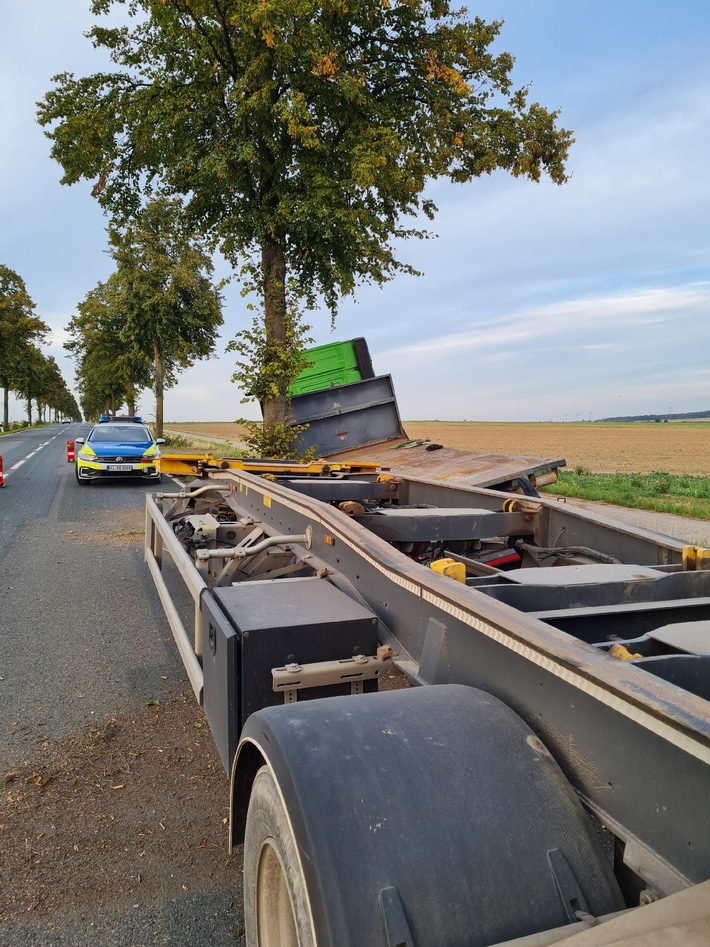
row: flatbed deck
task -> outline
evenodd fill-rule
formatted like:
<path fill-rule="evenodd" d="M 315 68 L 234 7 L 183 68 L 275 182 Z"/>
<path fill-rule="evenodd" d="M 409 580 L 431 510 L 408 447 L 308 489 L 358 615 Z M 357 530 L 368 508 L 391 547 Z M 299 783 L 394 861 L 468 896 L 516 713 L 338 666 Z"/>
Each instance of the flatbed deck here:
<path fill-rule="evenodd" d="M 546 458 L 495 454 L 440 446 L 436 449 L 430 449 L 435 442 L 418 443 L 410 447 L 406 439 L 336 453 L 328 456 L 330 463 L 354 464 L 358 461 L 375 463 L 386 469 L 412 477 L 464 486 L 493 487 L 525 476 L 534 484 L 540 476 L 549 472 L 553 475 L 550 482 L 554 481 L 558 469 L 565 466 L 566 461 L 562 458 Z"/>
<path fill-rule="evenodd" d="M 161 469 L 163 473 L 181 476 L 202 476 L 208 470 L 240 470 L 256 474 L 315 476 L 329 474 L 355 475 L 385 471 L 401 475 L 457 485 L 495 488 L 507 486 L 523 477 L 533 486 L 556 481 L 558 469 L 566 464 L 563 458 L 540 458 L 467 451 L 438 445 L 432 451 L 430 443 L 417 443 L 408 447 L 410 442 L 400 439 L 366 447 L 353 449 L 301 464 L 289 461 L 257 460 L 242 457 L 216 458 L 207 452 L 162 452 Z"/>

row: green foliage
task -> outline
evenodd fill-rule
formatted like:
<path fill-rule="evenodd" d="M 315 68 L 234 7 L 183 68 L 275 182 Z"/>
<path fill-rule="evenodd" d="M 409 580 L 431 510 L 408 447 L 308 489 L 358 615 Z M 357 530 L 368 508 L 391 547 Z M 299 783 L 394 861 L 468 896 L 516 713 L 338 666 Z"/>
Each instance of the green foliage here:
<path fill-rule="evenodd" d="M 151 361 L 127 344 L 123 336 L 125 321 L 121 288 L 117 273 L 112 273 L 105 283 L 100 283 L 85 296 L 68 326 L 70 340 L 64 346 L 77 362 L 76 375 L 85 417 L 95 417 L 103 413 L 115 414 L 122 404 L 128 404 L 130 413 L 134 413 L 135 394 L 136 388 L 149 386 L 151 378 Z"/>
<path fill-rule="evenodd" d="M 294 439 L 301 433 L 307 430 L 308 425 L 290 425 L 286 423 L 275 423 L 268 427 L 257 422 L 246 419 L 237 419 L 237 423 L 241 424 L 245 429 L 246 433 L 243 439 L 248 448 L 242 455 L 254 459 L 268 458 L 272 459 L 289 460 L 301 463 L 311 462 L 316 455 L 316 447 L 310 448 L 305 451 L 300 451 L 294 448 Z"/>
<path fill-rule="evenodd" d="M 527 89 L 511 86 L 512 55 L 491 52 L 502 25 L 468 17 L 445 0 L 186 0 L 130 0 L 128 25 L 94 27 L 88 34 L 94 45 L 109 51 L 114 69 L 80 78 L 63 72 L 38 106 L 38 121 L 47 129 L 52 155 L 64 168 L 63 184 L 91 180 L 95 196 L 117 221 L 129 222 L 154 188 L 184 198 L 189 217 L 238 271 L 246 263 L 261 283 L 267 340 L 282 340 L 278 358 L 268 347 L 258 351 L 272 361 L 255 372 L 266 391 L 265 424 L 286 420 L 285 383 L 280 379 L 273 397 L 273 369 L 282 364 L 287 276 L 308 307 L 322 297 L 334 317 L 341 299 L 362 282 L 383 283 L 399 273 L 416 272 L 395 253 L 401 238 L 430 236 L 420 220 L 433 218 L 437 207 L 424 194 L 429 180 L 445 177 L 459 184 L 500 169 L 538 182 L 544 173 L 557 183 L 566 181 L 565 164 L 573 136 L 557 124 L 558 114 L 528 100 Z M 93 0 L 92 9 L 97 17 L 111 12 L 123 0 Z"/>
<path fill-rule="evenodd" d="M 254 401 L 263 402 L 270 398 L 278 397 L 281 391 L 293 383 L 308 363 L 305 348 L 314 341 L 307 334 L 310 327 L 303 324 L 295 299 L 291 296 L 283 320 L 283 330 L 280 339 L 269 338 L 265 330 L 265 316 L 263 312 L 255 312 L 250 329 L 241 330 L 234 339 L 228 343 L 226 350 L 237 353 L 236 370 L 231 379 L 239 384 L 243 392 L 242 403 Z M 250 310 L 255 311 L 255 307 L 250 305 Z"/>
<path fill-rule="evenodd" d="M 190 445 L 188 439 L 181 435 L 173 434 L 166 434 L 164 431 L 165 444 L 163 445 L 163 449 L 187 449 Z"/>
<path fill-rule="evenodd" d="M 511 87 L 512 56 L 489 51 L 503 24 L 467 18 L 444 0 L 412 0 L 388 3 L 377 0 L 291 0 L 287 3 L 256 0 L 135 0 L 131 26 L 94 27 L 89 34 L 95 45 L 109 50 L 116 70 L 77 79 L 64 72 L 38 107 L 39 122 L 49 128 L 53 155 L 64 166 L 66 184 L 88 177 L 98 199 L 114 213 L 135 214 L 145 186 L 158 181 L 172 192 L 187 196 L 190 211 L 215 234 L 227 258 L 235 262 L 261 248 L 265 239 L 287 237 L 288 269 L 305 290 L 321 290 L 334 307 L 339 293 L 352 291 L 356 276 L 382 281 L 404 266 L 396 261 L 391 238 L 424 233 L 401 228 L 401 215 L 434 214 L 435 207 L 421 197 L 427 179 L 446 175 L 459 183 L 500 168 L 538 181 L 544 172 L 557 182 L 565 181 L 564 164 L 572 136 L 556 127 L 557 114 L 528 101 L 527 90 Z M 119 4 L 99 2 L 92 7 L 99 16 Z"/>
<path fill-rule="evenodd" d="M 608 503 L 631 508 L 645 509 L 710 520 L 710 477 L 698 477 L 686 475 L 674 475 L 664 472 L 653 472 L 649 474 L 593 474 L 584 468 L 578 467 L 573 470 L 560 470 L 557 484 L 543 488 L 543 492 L 552 494 Z"/>
<path fill-rule="evenodd" d="M 120 333 L 123 343 L 148 364 L 153 364 L 157 353 L 160 359 L 164 385 L 169 388 L 175 384 L 179 371 L 192 365 L 195 359 L 209 357 L 213 352 L 218 330 L 222 323 L 221 296 L 210 280 L 215 268 L 201 234 L 190 231 L 180 200 L 159 196 L 140 210 L 125 227 L 109 226 L 109 236 L 115 261 L 120 306 L 123 320 Z"/>
<path fill-rule="evenodd" d="M 8 401 L 8 391 L 13 391 L 28 400 L 28 422 L 31 422 L 31 399 L 40 395 L 44 405 L 59 408 L 71 398 L 67 388 L 53 360 L 49 363 L 36 345 L 44 340 L 49 330 L 47 325 L 34 313 L 35 305 L 27 290 L 23 279 L 8 267 L 0 264 L 0 388 L 4 389 L 3 408 L 3 428 L 9 428 Z"/>
<path fill-rule="evenodd" d="M 109 235 L 116 269 L 107 280 L 88 293 L 68 327 L 72 339 L 65 347 L 78 359 L 78 375 L 85 415 L 93 416 L 107 410 L 112 413 L 125 402 L 133 414 L 137 388 L 152 386 L 156 396 L 156 434 L 162 435 L 163 391 L 176 383 L 179 372 L 193 364 L 195 359 L 211 356 L 222 320 L 221 295 L 210 281 L 214 266 L 201 236 L 188 233 L 181 202 L 161 196 L 147 204 L 126 227 L 109 226 Z"/>
<path fill-rule="evenodd" d="M 28 292 L 24 281 L 17 273 L 6 266 L 0 264 L 0 373 L 0 378 L 11 371 L 13 360 L 29 345 L 44 340 L 49 330 L 48 326 L 34 313 L 35 305 Z"/>
<path fill-rule="evenodd" d="M 6 429 L 3 425 L 0 425 L 0 437 L 4 434 L 9 434 L 15 431 L 24 429 L 29 427 L 29 422 L 25 419 L 18 421 L 9 422 Z"/>
<path fill-rule="evenodd" d="M 308 364 L 305 349 L 313 341 L 307 334 L 309 327 L 304 325 L 294 297 L 288 294 L 288 302 L 279 337 L 265 331 L 266 315 L 258 311 L 253 318 L 251 328 L 243 330 L 228 344 L 227 351 L 237 352 L 236 371 L 231 379 L 238 383 L 244 392 L 242 403 L 256 401 L 262 404 L 283 397 L 286 405 L 285 420 L 264 424 L 245 419 L 238 419 L 238 423 L 244 426 L 247 433 L 244 439 L 251 457 L 289 459 L 304 462 L 313 458 L 315 451 L 299 452 L 294 450 L 293 441 L 308 426 L 289 426 L 289 400 L 285 392 Z"/>

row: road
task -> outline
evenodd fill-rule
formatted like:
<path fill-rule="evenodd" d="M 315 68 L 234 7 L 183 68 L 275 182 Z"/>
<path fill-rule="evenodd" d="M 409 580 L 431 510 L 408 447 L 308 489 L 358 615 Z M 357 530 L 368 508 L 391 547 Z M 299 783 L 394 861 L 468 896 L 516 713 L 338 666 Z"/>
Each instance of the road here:
<path fill-rule="evenodd" d="M 2 620 L 3 711 L 13 719 L 40 721 L 52 737 L 68 734 L 87 723 L 127 709 L 136 694 L 168 659 L 162 635 L 135 634 L 134 629 L 165 626 L 162 612 L 136 546 L 128 556 L 110 536 L 142 527 L 141 512 L 146 485 L 110 483 L 79 488 L 66 457 L 66 439 L 88 430 L 88 425 L 55 425 L 0 438 L 7 485 L 0 494 L 0 589 L 3 595 Z M 24 752 L 21 739 L 0 735 L 0 761 L 11 764 Z M 109 623 L 107 615 L 121 616 Z"/>
<path fill-rule="evenodd" d="M 156 486 L 123 481 L 79 487 L 66 457 L 66 440 L 88 431 L 89 425 L 52 425 L 0 437 L 6 487 L 0 490 L 0 774 L 6 785 L 4 811 L 0 801 L 0 844 L 18 836 L 19 802 L 27 808 L 24 844 L 33 857 L 16 851 L 0 860 L 0 885 L 6 905 L 8 892 L 16 894 L 16 910 L 0 911 L 0 942 L 5 947 L 89 947 L 141 947 L 150 945 L 231 947 L 242 943 L 234 900 L 239 876 L 234 864 L 225 868 L 215 888 L 208 871 L 193 862 L 202 879 L 192 879 L 184 854 L 199 848 L 227 853 L 222 808 L 228 804 L 228 780 L 212 763 L 216 756 L 208 732 L 173 733 L 174 721 L 163 707 L 178 707 L 182 726 L 202 726 L 195 719 L 200 710 L 184 698 L 190 688 L 142 555 L 144 494 Z M 143 765 L 144 785 L 122 778 L 121 788 L 132 791 L 133 809 L 156 812 L 153 822 L 163 827 L 155 836 L 145 819 L 136 823 L 125 793 L 86 794 L 76 775 L 99 761 L 87 753 L 92 735 L 110 730 L 130 742 L 143 726 L 157 750 L 142 759 L 145 747 L 126 744 L 130 758 Z M 212 794 L 202 805 L 206 811 L 219 802 L 191 838 L 190 806 L 200 806 L 179 796 L 188 780 Z M 96 823 L 109 826 L 122 815 L 127 833 L 140 837 L 140 869 L 130 863 L 129 839 L 119 834 L 111 852 L 104 848 L 114 836 L 91 827 L 88 812 Z M 29 767 L 39 774 L 34 781 L 44 795 L 35 799 L 22 782 Z M 153 785 L 165 785 L 167 797 L 156 804 Z M 70 747 L 79 752 L 72 770 L 66 764 Z M 168 771 L 164 756 L 171 747 L 175 763 Z M 83 810 L 73 805 L 86 797 Z M 29 896 L 36 878 L 36 898 Z"/>

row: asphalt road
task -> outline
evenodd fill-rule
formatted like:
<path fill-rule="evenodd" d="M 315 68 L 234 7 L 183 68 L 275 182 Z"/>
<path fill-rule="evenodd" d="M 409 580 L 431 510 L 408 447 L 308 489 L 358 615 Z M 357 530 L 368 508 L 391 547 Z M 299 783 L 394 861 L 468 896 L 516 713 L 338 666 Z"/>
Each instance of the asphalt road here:
<path fill-rule="evenodd" d="M 78 486 L 66 457 L 66 440 L 88 432 L 89 425 L 52 425 L 0 437 L 5 485 L 0 491 L 0 774 L 20 765 L 42 740 L 53 740 L 79 732 L 89 724 L 101 724 L 145 705 L 146 694 L 163 702 L 184 692 L 189 686 L 135 534 L 143 531 L 144 494 L 156 485 L 120 482 Z M 101 908 L 101 892 L 87 891 L 85 918 L 57 922 L 52 932 L 30 923 L 0 925 L 0 943 L 5 947 L 140 947 L 159 944 L 168 947 L 235 947 L 233 918 L 223 916 L 224 894 L 218 891 L 195 894 L 165 904 L 137 906 L 126 917 L 106 917 Z M 215 815 L 215 832 L 224 832 L 220 819 Z M 208 926 L 195 921 L 210 915 L 213 919 Z"/>
<path fill-rule="evenodd" d="M 53 737 L 71 734 L 88 722 L 125 711 L 171 657 L 165 643 L 166 622 L 137 544 L 124 549 L 115 541 L 121 530 L 142 527 L 141 514 L 148 485 L 118 482 L 78 487 L 66 455 L 66 439 L 88 431 L 88 425 L 55 425 L 0 438 L 0 450 L 6 475 L 5 486 L 0 492 L 0 592 L 2 596 L 0 662 L 2 669 L 2 718 L 28 722 L 24 731 L 12 737 L 0 727 L 0 764 L 14 765 L 23 755 L 23 733 L 34 739 L 39 729 Z"/>

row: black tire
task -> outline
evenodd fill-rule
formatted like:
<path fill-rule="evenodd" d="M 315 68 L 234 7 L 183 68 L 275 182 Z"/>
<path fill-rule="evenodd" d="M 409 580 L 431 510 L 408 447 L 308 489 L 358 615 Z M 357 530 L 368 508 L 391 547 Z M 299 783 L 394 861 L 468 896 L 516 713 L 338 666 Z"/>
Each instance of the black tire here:
<path fill-rule="evenodd" d="M 623 900 L 595 830 L 561 771 L 537 737 L 512 710 L 488 693 L 460 685 L 440 685 L 359 696 L 336 697 L 265 708 L 250 715 L 242 732 L 242 747 L 258 746 L 269 767 L 258 771 L 248 809 L 244 842 L 244 907 L 248 947 L 385 947 L 401 943 L 441 947 L 457 944 L 479 947 L 566 925 L 573 903 L 596 917 L 623 908 Z M 501 909 L 501 891 L 516 892 Z M 234 784 L 242 782 L 238 751 Z"/>
<path fill-rule="evenodd" d="M 247 947 L 315 947 L 316 943 L 309 900 L 293 833 L 274 779 L 268 767 L 264 766 L 258 772 L 252 788 L 246 821 L 243 855 L 244 869 L 244 907 Z"/>

